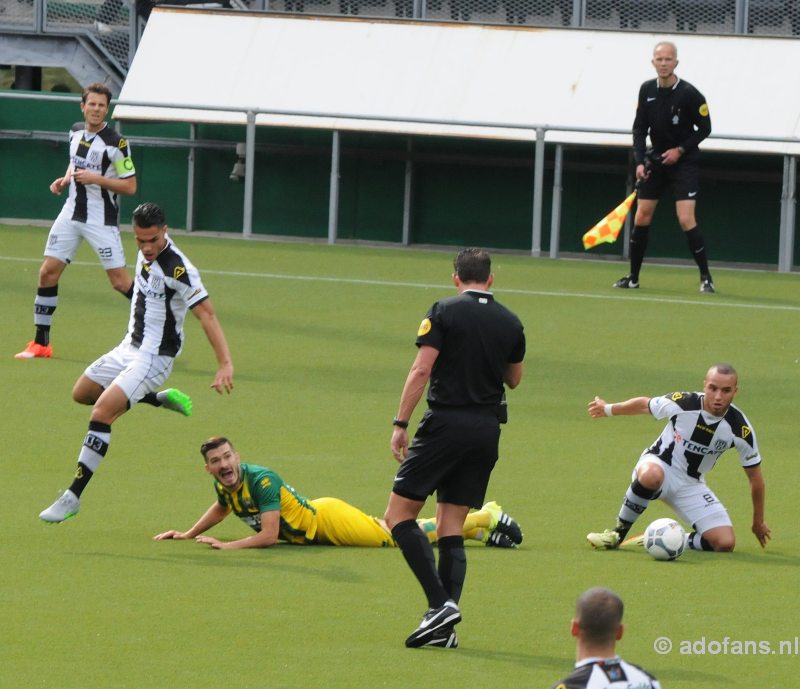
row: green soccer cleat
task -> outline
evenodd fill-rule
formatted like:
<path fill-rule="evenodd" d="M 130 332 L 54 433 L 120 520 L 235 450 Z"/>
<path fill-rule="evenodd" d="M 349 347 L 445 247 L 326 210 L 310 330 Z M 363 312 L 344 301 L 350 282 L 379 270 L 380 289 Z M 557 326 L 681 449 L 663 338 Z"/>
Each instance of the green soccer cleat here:
<path fill-rule="evenodd" d="M 602 532 L 592 532 L 586 535 L 587 540 L 594 549 L 617 549 L 620 544 L 620 534 L 615 530 L 608 530 L 608 529 Z"/>
<path fill-rule="evenodd" d="M 172 410 L 180 413 L 187 417 L 191 416 L 193 407 L 191 398 L 186 394 L 175 388 L 170 388 L 157 393 L 156 397 L 166 409 Z"/>

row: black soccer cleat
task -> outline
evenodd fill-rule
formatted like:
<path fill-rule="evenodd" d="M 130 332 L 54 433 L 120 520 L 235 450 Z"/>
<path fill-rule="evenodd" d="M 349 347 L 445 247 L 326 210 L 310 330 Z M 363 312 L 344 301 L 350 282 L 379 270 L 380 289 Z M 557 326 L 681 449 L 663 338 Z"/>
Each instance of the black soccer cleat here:
<path fill-rule="evenodd" d="M 623 277 L 618 280 L 612 285 L 614 288 L 627 289 L 639 289 L 639 282 L 634 280 L 631 274 Z"/>
<path fill-rule="evenodd" d="M 517 545 L 509 536 L 498 531 L 494 531 L 490 535 L 486 542 L 486 547 L 512 548 L 516 548 Z"/>
<path fill-rule="evenodd" d="M 417 629 L 406 639 L 405 643 L 406 647 L 413 648 L 423 647 L 431 638 L 434 632 L 445 627 L 451 627 L 461 621 L 461 614 L 458 605 L 452 600 L 448 600 L 441 606 L 437 608 L 432 608 L 427 611 Z"/>
<path fill-rule="evenodd" d="M 458 638 L 454 629 L 452 626 L 447 626 L 439 629 L 432 633 L 428 640 L 421 645 L 424 647 L 451 648 L 458 648 Z"/>
<path fill-rule="evenodd" d="M 716 291 L 715 287 L 710 277 L 706 277 L 701 279 L 700 288 L 700 293 L 715 293 Z"/>

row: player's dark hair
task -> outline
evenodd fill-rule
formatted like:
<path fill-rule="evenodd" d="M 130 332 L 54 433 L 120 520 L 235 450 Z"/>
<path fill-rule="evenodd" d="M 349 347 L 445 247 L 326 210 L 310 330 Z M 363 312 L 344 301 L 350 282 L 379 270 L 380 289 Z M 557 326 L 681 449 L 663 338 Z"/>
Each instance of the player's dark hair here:
<path fill-rule="evenodd" d="M 719 374 L 724 375 L 735 375 L 738 381 L 738 373 L 734 367 L 730 364 L 720 362 L 722 363 L 717 363 L 711 366 L 710 370 L 715 369 Z"/>
<path fill-rule="evenodd" d="M 610 589 L 599 587 L 586 590 L 578 599 L 576 605 L 576 620 L 584 638 L 592 643 L 601 644 L 611 643 L 615 641 L 617 632 L 622 622 L 624 607 L 622 599 Z"/>
<path fill-rule="evenodd" d="M 460 251 L 456 256 L 453 263 L 455 272 L 458 277 L 462 282 L 467 283 L 475 282 L 480 283 L 486 283 L 489 279 L 491 272 L 491 259 L 488 251 L 484 249 L 474 248 L 467 248 Z"/>
<path fill-rule="evenodd" d="M 201 444 L 200 451 L 205 461 L 207 461 L 207 454 L 208 452 L 221 446 L 227 444 L 235 451 L 233 444 L 224 436 L 213 436 Z"/>
<path fill-rule="evenodd" d="M 112 94 L 109 88 L 104 83 L 96 82 L 85 87 L 82 92 L 81 101 L 85 104 L 89 94 L 92 93 L 103 95 L 106 97 L 107 105 L 109 105 L 112 97 Z"/>
<path fill-rule="evenodd" d="M 136 207 L 132 214 L 133 224 L 141 228 L 149 228 L 154 226 L 163 227 L 165 224 L 165 216 L 163 211 L 157 204 L 150 202 L 145 202 Z"/>

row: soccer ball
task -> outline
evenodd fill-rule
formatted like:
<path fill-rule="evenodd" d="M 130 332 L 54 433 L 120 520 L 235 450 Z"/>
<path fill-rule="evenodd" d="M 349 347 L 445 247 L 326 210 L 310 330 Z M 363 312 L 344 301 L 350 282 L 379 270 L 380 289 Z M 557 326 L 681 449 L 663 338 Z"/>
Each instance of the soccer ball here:
<path fill-rule="evenodd" d="M 662 518 L 654 521 L 647 528 L 644 535 L 644 547 L 656 560 L 673 560 L 678 558 L 684 551 L 686 539 L 685 531 L 678 522 L 670 518 Z"/>

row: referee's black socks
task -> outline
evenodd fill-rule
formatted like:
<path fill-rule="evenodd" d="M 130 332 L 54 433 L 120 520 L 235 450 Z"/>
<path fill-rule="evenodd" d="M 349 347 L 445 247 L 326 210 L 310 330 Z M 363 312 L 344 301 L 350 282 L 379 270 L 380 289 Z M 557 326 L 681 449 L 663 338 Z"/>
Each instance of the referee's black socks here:
<path fill-rule="evenodd" d="M 699 269 L 702 279 L 711 279 L 708 265 L 708 261 L 703 236 L 696 225 L 694 228 L 685 232 L 686 237 L 690 252 L 696 263 Z"/>
<path fill-rule="evenodd" d="M 443 587 L 452 600 L 458 604 L 465 580 L 467 565 L 463 536 L 448 536 L 438 539 L 438 545 L 439 554 L 438 573 Z"/>
<path fill-rule="evenodd" d="M 630 259 L 630 274 L 633 280 L 638 283 L 639 279 L 639 275 L 648 244 L 649 236 L 649 225 L 636 225 L 632 231 L 629 243 Z"/>
<path fill-rule="evenodd" d="M 429 608 L 439 608 L 449 599 L 448 593 L 443 586 L 436 569 L 434 551 L 427 537 L 415 520 L 406 520 L 395 525 L 391 532 L 407 563 L 421 585 L 428 600 Z"/>

